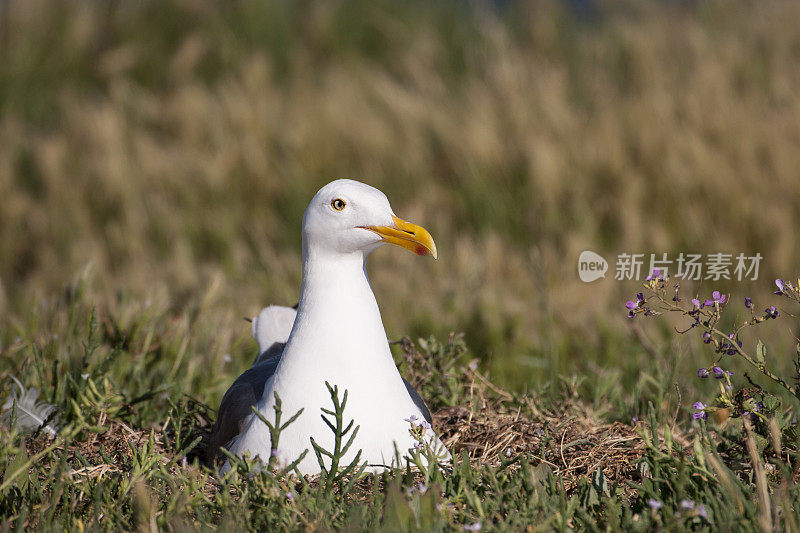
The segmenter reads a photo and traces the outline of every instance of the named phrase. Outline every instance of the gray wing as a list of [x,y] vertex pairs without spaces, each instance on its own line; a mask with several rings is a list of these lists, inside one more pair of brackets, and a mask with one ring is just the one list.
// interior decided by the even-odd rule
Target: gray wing
[[284,343],[274,343],[270,348],[260,355],[256,364],[239,376],[225,394],[221,402],[217,415],[217,420],[212,429],[209,445],[206,458],[208,463],[213,463],[221,447],[226,445],[241,432],[245,421],[252,411],[251,407],[257,404],[263,394],[266,382],[274,373],[277,367],[285,345]]
[[415,405],[419,408],[423,415],[425,420],[430,424],[432,424],[432,418],[431,414],[424,401],[417,391],[413,387],[405,378],[402,378],[406,388],[411,398]]

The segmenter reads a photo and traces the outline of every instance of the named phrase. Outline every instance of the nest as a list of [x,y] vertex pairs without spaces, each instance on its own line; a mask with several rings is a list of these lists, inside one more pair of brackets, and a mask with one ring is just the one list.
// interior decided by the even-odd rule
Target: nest
[[636,463],[644,452],[644,443],[633,427],[619,423],[603,423],[587,413],[586,407],[576,403],[559,413],[542,413],[538,416],[527,418],[518,413],[499,412],[489,408],[476,412],[460,407],[445,408],[435,413],[435,421],[442,440],[455,456],[466,450],[473,465],[500,465],[503,460],[523,454],[534,464],[545,464],[562,480],[567,491],[574,489],[582,478],[600,470],[610,482],[637,477]]

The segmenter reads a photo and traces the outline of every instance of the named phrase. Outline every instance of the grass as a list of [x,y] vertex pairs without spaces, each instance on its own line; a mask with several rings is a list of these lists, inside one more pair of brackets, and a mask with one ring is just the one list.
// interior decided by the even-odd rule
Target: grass
[[[8,423],[2,426],[0,509],[5,527],[51,529],[315,529],[448,530],[481,524],[484,530],[555,529],[758,529],[765,507],[775,512],[775,522],[791,530],[800,494],[796,480],[796,457],[785,465],[760,433],[744,431],[740,418],[723,425],[689,424],[677,397],[656,405],[653,397],[638,422],[608,423],[608,413],[625,407],[606,401],[593,404],[580,396],[576,380],[563,378],[534,394],[513,394],[492,383],[481,370],[468,366],[472,356],[460,336],[401,344],[397,354],[401,370],[429,401],[439,433],[456,458],[453,468],[431,467],[357,479],[354,484],[321,480],[275,476],[243,462],[221,479],[199,461],[214,413],[184,391],[196,391],[201,398],[209,396],[202,387],[214,373],[187,354],[215,340],[199,328],[209,311],[193,306],[182,317],[167,321],[156,308],[143,312],[136,302],[113,311],[94,308],[84,283],[78,283],[31,315],[29,330],[46,337],[23,337],[9,343],[8,359],[19,362],[14,372],[26,382],[41,385],[42,400],[58,406],[58,436],[53,440],[43,433],[19,434]],[[760,496],[757,475],[769,466],[769,493]],[[744,454],[748,440],[758,451],[752,462]],[[794,456],[797,445],[784,440],[785,453]],[[664,505],[651,510],[651,499]]]
[[[769,349],[771,371],[793,377],[796,309],[770,293],[773,278],[796,274],[800,193],[797,187],[800,39],[793,2],[668,5],[604,1],[579,14],[559,3],[518,3],[500,8],[451,2],[232,2],[69,3],[53,0],[14,0],[0,4],[0,377],[3,402],[15,387],[11,375],[58,409],[60,438],[16,434],[7,423],[0,444],[2,527],[129,529],[238,527],[259,528],[445,529],[480,523],[484,529],[651,529],[758,529],[768,519],[791,531],[798,498],[792,463],[776,461],[767,424],[748,430],[737,415],[721,426],[691,422],[691,402],[715,403],[716,387],[694,377],[715,355],[693,335],[675,336],[686,317],[647,322],[627,320],[623,303],[639,290],[638,283],[607,280],[583,285],[574,273],[577,256],[588,248],[612,261],[619,253],[760,252],[764,257],[758,281],[688,284],[682,289],[704,295],[722,289],[734,299],[718,326],[727,332],[751,316],[740,303],[745,295],[781,309],[782,319],[743,336],[744,348],[754,353],[759,338]],[[336,177],[360,178],[386,191],[397,214],[427,227],[436,239],[441,258],[435,262],[383,249],[371,258],[370,273],[390,339],[415,338],[415,350],[394,349],[405,374],[417,378],[458,461],[452,473],[404,474],[360,481],[350,494],[326,493],[261,474],[217,481],[189,455],[225,389],[252,360],[254,347],[244,320],[268,303],[295,304],[300,280],[299,223],[307,201],[320,186]],[[748,375],[782,401],[780,421],[791,427],[796,401],[751,369]],[[741,358],[729,357],[737,391],[749,386]],[[509,465],[501,435],[520,435]],[[620,452],[598,475],[599,451]],[[444,340],[462,330],[465,345]],[[648,507],[650,497],[665,505],[659,512]],[[425,495],[413,488],[427,475]],[[792,437],[780,434],[790,456]]]

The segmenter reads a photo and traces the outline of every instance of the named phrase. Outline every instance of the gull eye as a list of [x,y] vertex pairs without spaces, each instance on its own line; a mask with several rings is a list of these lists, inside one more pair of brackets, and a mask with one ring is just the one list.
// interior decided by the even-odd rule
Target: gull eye
[[331,204],[332,208],[337,211],[341,211],[345,208],[346,204],[344,200],[340,198],[337,198],[333,200],[332,199]]

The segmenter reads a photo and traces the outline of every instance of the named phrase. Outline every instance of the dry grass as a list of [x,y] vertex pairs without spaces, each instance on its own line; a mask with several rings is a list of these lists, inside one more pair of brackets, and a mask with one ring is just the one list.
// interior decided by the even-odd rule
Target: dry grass
[[503,462],[521,454],[529,458],[534,464],[545,465],[562,480],[566,490],[571,493],[581,480],[600,470],[611,484],[626,479],[632,482],[639,482],[638,460],[644,455],[645,447],[642,437],[632,425],[603,422],[593,408],[582,401],[568,397],[556,402],[540,402],[533,396],[526,396],[520,401],[476,371],[470,371],[468,390],[471,408],[461,406],[445,407],[434,414],[435,426],[447,448],[459,456],[465,449],[472,464],[500,466]]
[[539,417],[529,418],[518,415],[483,410],[475,413],[460,407],[447,408],[435,413],[437,426],[441,431],[443,441],[448,448],[456,451],[467,450],[472,463],[498,465],[503,457],[510,458],[522,453],[545,465],[562,480],[567,491],[571,492],[581,480],[600,470],[611,483],[625,480],[641,482],[636,462],[644,455],[644,442],[631,426],[618,423],[609,424],[598,420],[585,405],[574,404],[562,413],[544,413]]

